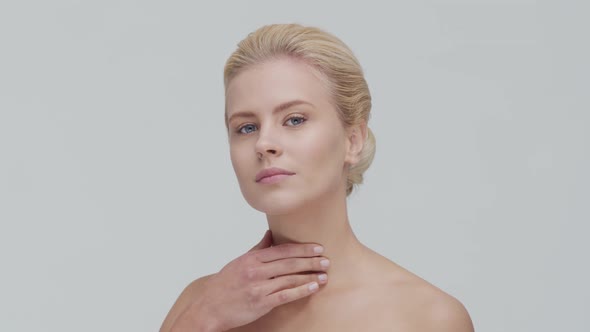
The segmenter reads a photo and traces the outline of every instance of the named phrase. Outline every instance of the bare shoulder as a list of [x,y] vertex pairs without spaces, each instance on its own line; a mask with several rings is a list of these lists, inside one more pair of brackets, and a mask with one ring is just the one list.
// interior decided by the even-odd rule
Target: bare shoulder
[[215,274],[211,274],[199,278],[193,281],[187,286],[183,290],[174,304],[168,313],[160,329],[160,332],[165,332],[169,331],[177,317],[198,297],[204,286],[207,280],[211,278]]
[[473,323],[467,310],[459,300],[418,276],[401,267],[396,265],[393,269],[388,287],[392,302],[391,310],[396,311],[396,317],[400,313],[410,321],[405,322],[417,331],[435,331],[474,332]]
[[451,295],[445,294],[433,299],[427,311],[427,323],[431,326],[431,330],[435,331],[473,332],[474,329],[472,321],[466,309],[462,303]]

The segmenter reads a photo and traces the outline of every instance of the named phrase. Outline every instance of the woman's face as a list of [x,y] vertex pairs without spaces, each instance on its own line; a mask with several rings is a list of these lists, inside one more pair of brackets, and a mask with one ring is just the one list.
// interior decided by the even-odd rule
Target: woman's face
[[[331,101],[329,92],[305,63],[286,58],[271,61],[245,69],[229,82],[227,89],[226,103],[231,161],[244,197],[253,208],[268,214],[286,214],[308,203],[339,192],[345,193],[347,162],[355,163],[354,157],[350,155],[347,134]],[[274,183],[256,182],[257,173],[273,166],[293,173]]]

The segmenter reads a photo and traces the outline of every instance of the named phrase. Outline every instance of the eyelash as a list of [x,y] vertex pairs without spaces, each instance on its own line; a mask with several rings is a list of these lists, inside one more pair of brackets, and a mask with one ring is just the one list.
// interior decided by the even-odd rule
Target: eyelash
[[[302,121],[298,125],[294,125],[295,127],[300,125],[307,121],[307,120],[305,117],[301,116],[292,116],[288,118],[287,121],[294,119],[301,119]],[[250,133],[242,133],[241,130],[245,127],[253,125],[254,124],[246,124],[237,128],[236,133],[240,135],[246,135]]]

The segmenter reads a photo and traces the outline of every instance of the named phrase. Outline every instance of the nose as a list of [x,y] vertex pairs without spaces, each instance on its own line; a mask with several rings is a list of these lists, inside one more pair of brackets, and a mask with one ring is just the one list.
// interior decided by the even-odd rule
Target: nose
[[256,142],[255,151],[257,155],[260,159],[266,158],[270,156],[278,156],[283,152],[276,134],[273,134],[267,127],[267,130],[259,130],[259,134],[258,139]]

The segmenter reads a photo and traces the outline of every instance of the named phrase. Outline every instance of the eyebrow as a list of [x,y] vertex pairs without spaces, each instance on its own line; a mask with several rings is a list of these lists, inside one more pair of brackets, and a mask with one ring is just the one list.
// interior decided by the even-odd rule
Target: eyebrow
[[[303,104],[308,105],[313,107],[314,105],[308,102],[302,100],[296,99],[298,100],[294,100],[287,102],[283,103],[277,106],[273,109],[272,114],[275,114],[295,106],[301,105]],[[248,111],[239,111],[241,112],[236,112],[231,115],[228,119],[228,124],[231,123],[232,118],[241,117],[253,117],[256,115],[254,112]]]

